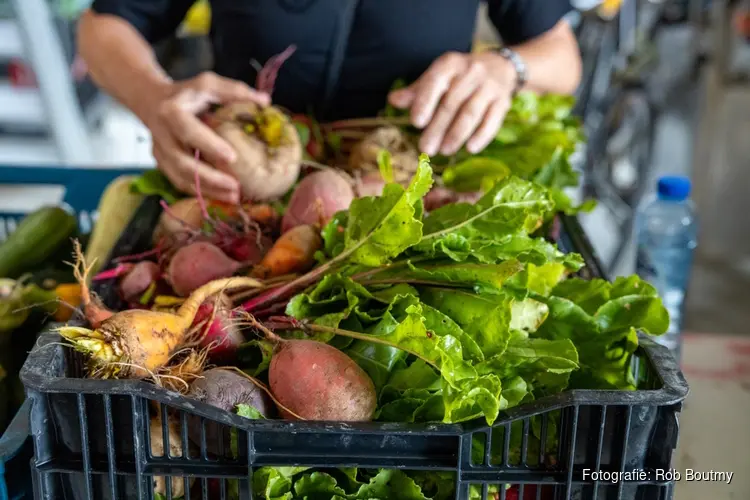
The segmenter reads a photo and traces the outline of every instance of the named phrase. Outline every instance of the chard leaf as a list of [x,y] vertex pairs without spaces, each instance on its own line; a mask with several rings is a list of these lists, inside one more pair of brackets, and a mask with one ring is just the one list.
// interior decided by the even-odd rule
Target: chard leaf
[[245,404],[239,404],[236,408],[236,413],[240,416],[245,418],[257,420],[258,419],[266,419],[257,409],[252,406]]
[[[505,260],[516,259],[524,263],[531,263],[537,265],[556,262],[562,263],[566,268],[575,271],[579,270],[584,264],[580,254],[565,254],[557,249],[555,245],[542,238],[533,238],[523,234],[513,234],[492,240],[473,240],[463,255],[463,259],[472,259],[484,263],[495,263]],[[459,249],[453,249],[454,254],[458,254]]]
[[458,192],[473,192],[478,191],[483,187],[483,183],[490,179],[493,184],[506,178],[511,174],[511,170],[505,162],[500,159],[489,157],[475,156],[466,159],[445,169],[442,175],[443,181],[446,187]]
[[[386,283],[403,282],[417,285],[421,284],[442,285],[474,289],[478,293],[484,292],[495,293],[501,290],[503,283],[517,273],[524,269],[523,263],[515,260],[509,260],[497,264],[459,263],[450,260],[425,263],[420,263],[418,266],[410,263],[406,268],[401,267],[390,269],[386,269],[382,272],[375,274],[369,283]],[[368,284],[368,280],[363,283]]]
[[330,475],[326,473],[317,471],[310,474],[305,474],[296,481],[294,485],[294,490],[297,498],[329,498],[338,496],[342,498],[346,498],[347,494],[345,490],[338,486],[337,481]]
[[358,500],[370,500],[374,499],[385,500],[430,500],[425,497],[420,488],[407,474],[402,471],[394,469],[381,469],[376,476],[371,479],[369,483],[362,486],[354,497],[349,497]]
[[356,340],[345,350],[346,354],[354,360],[369,375],[378,391],[388,382],[394,369],[403,365],[407,356],[406,352],[395,347],[358,340]]
[[501,409],[501,380],[494,374],[487,374],[471,380],[466,380],[457,387],[453,387],[449,384],[443,384],[443,400],[445,407],[445,413],[444,422],[462,422],[472,420],[484,415],[489,425],[493,423]]
[[466,333],[453,319],[434,308],[422,302],[422,312],[427,330],[431,331],[440,336],[451,336],[459,340],[465,359],[472,361],[484,361],[484,354],[474,338]]
[[[472,247],[472,240],[492,240],[502,238],[512,234],[528,234],[536,229],[541,223],[545,214],[553,208],[553,204],[546,191],[543,187],[512,177],[496,185],[475,204],[461,203],[447,205],[434,211],[425,219],[423,236],[420,242],[413,247],[411,251],[433,256],[442,254],[462,261],[466,251]],[[463,253],[456,257],[450,253],[455,250]]]
[[528,298],[527,297],[526,299],[514,301],[511,306],[511,320],[509,325],[511,329],[528,333],[535,332],[548,316],[549,312],[549,307],[542,302]]
[[[348,221],[344,233],[342,253],[347,253],[348,262],[370,266],[376,266],[385,264],[411,246],[419,242],[422,237],[422,223],[421,218],[422,198],[432,187],[432,172],[427,157],[423,155],[420,159],[419,167],[408,188],[392,183],[385,186],[383,193],[380,197],[367,197],[355,199],[348,210]],[[326,228],[324,234],[334,231]]]
[[453,289],[427,287],[420,290],[420,298],[426,304],[448,316],[471,338],[475,340],[485,357],[489,357],[503,353],[510,337],[511,298],[503,294],[484,296]]
[[665,332],[669,324],[668,314],[661,302],[655,289],[635,276],[627,278],[618,278],[613,284],[602,280],[591,280],[569,279],[556,286],[549,297],[538,296],[534,298],[544,302],[550,307],[550,314],[537,332],[538,336],[549,339],[570,339],[578,349],[581,368],[571,379],[573,387],[590,388],[635,389],[635,383],[630,368],[630,360],[638,345],[636,329],[658,336]]
[[292,492],[293,477],[309,469],[306,467],[263,467],[253,472],[252,481],[254,496],[270,500],[291,500],[295,497]]

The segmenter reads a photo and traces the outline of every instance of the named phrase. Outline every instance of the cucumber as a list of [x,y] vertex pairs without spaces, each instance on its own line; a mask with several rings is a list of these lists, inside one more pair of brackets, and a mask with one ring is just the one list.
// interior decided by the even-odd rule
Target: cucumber
[[0,244],[0,277],[16,278],[42,264],[49,258],[66,242],[74,235],[77,229],[77,221],[75,217],[60,207],[51,206],[42,208],[26,216],[4,242]]

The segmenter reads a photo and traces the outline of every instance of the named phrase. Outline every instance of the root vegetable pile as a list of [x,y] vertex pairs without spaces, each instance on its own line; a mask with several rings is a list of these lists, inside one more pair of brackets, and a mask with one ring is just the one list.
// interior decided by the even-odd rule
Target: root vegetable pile
[[[202,426],[200,417],[189,415],[185,436],[210,456],[239,454],[237,430],[229,427],[264,425],[236,418],[350,422],[457,423],[480,419],[492,425],[502,410],[572,388],[633,390],[637,383],[626,370],[638,344],[637,330],[658,336],[666,330],[669,319],[653,287],[634,276],[611,282],[576,278],[584,263],[577,254],[564,254],[546,236],[557,213],[577,210],[561,194],[568,178],[569,116],[552,128],[548,109],[528,103],[509,112],[509,127],[492,144],[518,148],[541,134],[558,146],[551,155],[516,151],[518,166],[500,167],[495,149],[470,169],[472,158],[460,154],[436,166],[445,176],[435,178],[429,158],[418,155],[414,132],[401,117],[358,120],[318,126],[308,119],[305,126],[316,129],[313,149],[279,109],[238,102],[213,111],[206,119],[238,152],[238,161],[227,168],[240,180],[246,201],[234,207],[203,199],[196,179],[196,197],[165,204],[153,237],[153,246],[117,260],[93,278],[94,283],[115,280],[126,310],[108,310],[87,288],[87,263],[78,255],[76,268],[85,323],[60,327],[60,335],[89,359],[89,377],[147,379],[226,414],[224,419]],[[405,487],[426,499],[452,498],[451,484],[438,486],[438,477],[398,471],[355,472],[345,484],[335,482],[344,471],[289,472],[263,467],[254,494],[265,499],[271,478],[278,498],[396,498]],[[557,430],[551,430],[546,443],[529,434],[528,455],[555,461]],[[283,55],[269,62],[257,86],[270,88]],[[320,479],[337,490],[299,493]],[[392,496],[366,489],[374,483],[399,489]],[[345,156],[345,139],[355,137],[358,143]],[[156,478],[155,491],[164,490],[166,478]]]

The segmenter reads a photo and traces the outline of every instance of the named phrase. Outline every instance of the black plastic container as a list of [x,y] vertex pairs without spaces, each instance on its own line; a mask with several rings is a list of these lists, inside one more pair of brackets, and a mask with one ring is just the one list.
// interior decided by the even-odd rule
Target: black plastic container
[[[657,477],[656,471],[670,469],[678,434],[678,416],[688,388],[668,350],[643,337],[632,367],[639,384],[639,391],[568,391],[502,412],[492,428],[481,421],[458,425],[425,425],[378,423],[356,424],[249,420],[147,383],[133,380],[108,381],[83,379],[80,355],[61,345],[57,333],[44,334],[24,365],[21,376],[32,404],[30,419],[35,448],[34,473],[36,499],[153,499],[153,479],[161,475],[179,478],[166,483],[166,499],[177,498],[182,489],[185,499],[252,499],[251,476],[262,466],[356,467],[454,472],[457,499],[645,499],[671,500],[674,484]],[[148,199],[118,244],[113,258],[146,249],[159,212],[157,203]],[[153,414],[175,421],[183,456],[154,456],[151,452],[150,421]],[[575,219],[562,220],[561,243],[570,251],[581,251],[589,263],[585,274],[596,277],[600,269]],[[230,450],[218,439],[218,453],[208,454],[205,435],[215,431],[236,437],[237,449]],[[594,472],[621,473],[643,470],[638,481],[595,480]],[[107,305],[118,306],[112,287],[104,285],[97,290]],[[513,485],[491,495],[489,486]],[[161,437],[167,443],[170,431],[162,424]]]

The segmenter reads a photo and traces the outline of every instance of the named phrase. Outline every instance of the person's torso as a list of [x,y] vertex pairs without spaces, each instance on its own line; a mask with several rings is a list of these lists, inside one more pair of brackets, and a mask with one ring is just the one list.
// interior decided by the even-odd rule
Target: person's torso
[[294,44],[298,50],[283,65],[278,75],[273,96],[274,101],[294,112],[312,113],[322,120],[371,116],[385,106],[388,91],[396,80],[413,81],[438,57],[448,51],[468,51],[471,46],[479,0],[212,0],[212,40],[217,73],[253,84],[257,72],[252,60],[262,63]]

